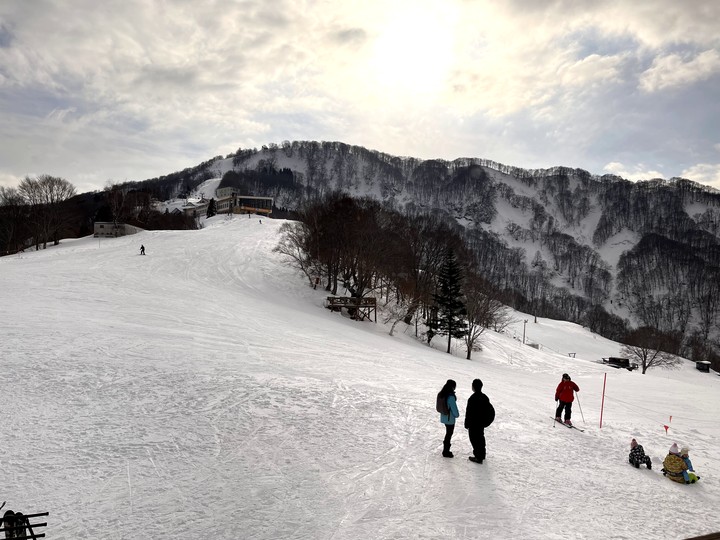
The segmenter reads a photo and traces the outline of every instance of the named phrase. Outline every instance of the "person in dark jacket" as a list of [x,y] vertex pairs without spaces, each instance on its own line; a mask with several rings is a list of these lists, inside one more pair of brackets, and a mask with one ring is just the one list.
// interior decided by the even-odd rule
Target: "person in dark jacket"
[[469,460],[481,464],[486,458],[486,441],[484,433],[490,402],[488,396],[482,393],[483,382],[479,379],[475,379],[472,383],[473,395],[468,399],[464,426],[468,431],[468,435],[473,449],[473,456],[469,456]]
[[449,458],[455,457],[450,450],[451,444],[451,439],[454,432],[455,425],[455,421],[459,416],[455,394],[456,384],[455,380],[448,380],[440,391],[437,396],[438,402],[444,404],[444,412],[440,412],[440,422],[444,424],[446,429],[446,433],[443,442],[443,449],[442,456]]
[[573,392],[579,392],[579,387],[573,382],[568,374],[564,373],[555,393],[555,400],[558,404],[555,416],[555,421],[562,422],[561,415],[564,408],[565,412],[564,423],[568,425],[572,425],[571,418],[572,410],[571,412],[572,403],[574,400],[574,396]]
[[631,449],[629,456],[629,463],[635,467],[639,468],[641,464],[645,464],[648,469],[652,469],[651,458],[645,454],[643,446],[638,444],[634,437],[630,443]]

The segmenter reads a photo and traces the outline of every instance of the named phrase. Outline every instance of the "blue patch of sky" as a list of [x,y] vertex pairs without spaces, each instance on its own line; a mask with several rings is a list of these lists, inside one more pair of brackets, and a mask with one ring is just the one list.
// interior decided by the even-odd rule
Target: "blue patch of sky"
[[714,136],[717,123],[720,119],[720,106],[712,97],[719,81],[715,80],[695,84],[690,87],[657,93],[650,96],[637,94],[624,104],[625,116],[618,116],[613,125],[610,121],[595,142],[595,151],[598,156],[606,156],[606,161],[619,161],[630,167],[635,163],[644,163],[646,167],[658,168],[668,176],[679,175],[684,168],[700,161],[712,161]]
[[150,124],[148,120],[135,117],[129,117],[127,118],[123,118],[121,123],[124,128],[124,131],[129,132],[144,132],[150,128]]
[[39,118],[45,118],[53,111],[74,108],[79,111],[84,108],[81,102],[69,96],[56,94],[48,91],[40,87],[6,87],[4,91],[0,96],[3,104],[3,109],[10,111],[14,114]]
[[0,48],[9,48],[13,40],[13,37],[9,29],[4,25],[0,23]]
[[631,53],[631,57],[635,58],[642,70],[649,68],[658,55],[663,56],[676,54],[688,60],[707,49],[707,47],[699,47],[695,44],[678,42],[664,44],[661,50],[643,47],[639,41],[629,34],[620,34],[614,35],[604,34],[595,28],[587,28],[566,35],[561,41],[565,44],[574,46],[577,50],[577,55],[579,59],[595,54],[602,56],[610,56]]
[[[17,116],[22,116],[39,119],[49,118],[54,113],[62,113],[67,120],[80,118],[103,112],[103,104],[89,102],[78,97],[80,93],[56,93],[41,87],[27,87],[19,88],[7,87],[0,94],[0,112]],[[98,117],[105,128],[128,134],[145,132],[150,126],[147,119],[135,116],[130,116],[113,108],[110,115],[99,114]]]
[[598,29],[592,28],[587,28],[566,35],[562,40],[563,43],[575,46],[578,51],[578,57],[583,58],[595,54],[602,56],[611,56],[638,50],[639,44],[630,34],[622,35],[610,35],[601,33]]

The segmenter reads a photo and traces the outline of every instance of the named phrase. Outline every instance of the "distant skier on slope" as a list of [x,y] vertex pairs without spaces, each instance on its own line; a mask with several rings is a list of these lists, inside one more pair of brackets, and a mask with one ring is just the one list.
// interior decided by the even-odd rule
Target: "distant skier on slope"
[[144,245],[141,245],[140,249],[140,253],[141,255],[145,255],[145,249]]
[[638,444],[634,437],[630,443],[631,449],[629,456],[629,463],[635,467],[639,468],[641,464],[645,464],[648,469],[652,469],[651,458],[645,454],[643,446]]
[[443,442],[443,449],[442,456],[448,458],[455,457],[450,450],[451,444],[451,439],[453,435],[455,426],[455,419],[459,417],[459,412],[457,407],[455,391],[457,383],[453,380],[448,380],[437,395],[436,408],[440,414],[440,422],[444,424],[446,429],[446,433]]
[[573,392],[579,392],[579,387],[573,382],[568,374],[564,373],[555,393],[555,401],[559,403],[556,410],[555,421],[562,422],[561,415],[563,409],[565,410],[564,423],[568,425],[572,425],[571,417],[572,411],[572,403],[574,400],[574,396]]
[[468,430],[468,434],[473,450],[473,456],[469,456],[469,460],[481,465],[486,458],[486,441],[484,433],[484,429],[490,425],[493,421],[495,416],[495,411],[487,396],[482,392],[483,382],[479,379],[475,379],[472,383],[473,395],[468,399],[464,427]]

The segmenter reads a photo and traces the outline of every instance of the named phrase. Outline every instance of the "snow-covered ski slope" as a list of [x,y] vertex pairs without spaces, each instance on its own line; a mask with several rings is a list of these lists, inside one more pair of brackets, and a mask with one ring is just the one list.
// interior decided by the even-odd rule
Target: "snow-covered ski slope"
[[[691,363],[676,371],[631,372],[608,368],[595,361],[618,353],[618,345],[571,324],[520,315],[507,334],[488,333],[484,349],[469,362],[461,349],[446,355],[442,338],[434,350],[413,338],[413,328],[401,328],[392,338],[382,323],[356,322],[322,307],[325,292],[313,289],[273,251],[282,221],[215,217],[200,231],[155,231],[118,239],[67,239],[59,247],[0,258],[0,415],[0,499],[17,512],[49,511],[48,538],[133,538],[316,539],[492,538],[497,539],[676,539],[720,530],[715,504],[720,498],[720,467],[718,463],[720,376],[698,372]],[[443,430],[434,409],[435,395],[447,378],[456,379],[461,416],[474,378],[481,378],[498,414],[487,433],[488,457],[483,466],[469,462],[470,446],[461,423],[453,441],[454,460],[440,457]],[[660,474],[661,461],[672,442],[687,446],[702,482],[689,486],[672,483]],[[573,418],[585,433],[553,425],[554,389],[564,371],[581,387]],[[633,436],[653,459],[654,471],[633,469],[626,461]],[[599,428],[603,374],[608,373],[603,426]],[[540,352],[520,342],[526,317],[526,340],[541,344]]]

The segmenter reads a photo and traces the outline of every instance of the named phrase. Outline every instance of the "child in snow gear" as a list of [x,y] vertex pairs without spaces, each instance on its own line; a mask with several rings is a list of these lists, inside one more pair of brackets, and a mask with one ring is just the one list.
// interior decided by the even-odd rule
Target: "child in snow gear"
[[687,466],[687,468],[683,475],[686,483],[694,483],[701,478],[695,472],[691,461],[689,457],[689,450],[687,446],[684,446],[680,451],[681,457]]
[[574,396],[573,392],[579,392],[579,387],[573,382],[568,374],[564,373],[555,393],[555,400],[558,404],[556,411],[555,420],[562,423],[561,414],[564,408],[565,412],[564,423],[568,425],[572,425],[571,418],[572,410],[571,412],[572,403],[574,400]]
[[629,456],[629,463],[635,467],[639,468],[641,464],[645,464],[648,469],[652,469],[651,458],[644,453],[643,446],[638,444],[634,437],[631,442],[631,450]]
[[464,426],[468,431],[468,435],[473,449],[473,456],[469,456],[469,460],[481,464],[486,458],[486,440],[484,434],[484,429],[490,425],[494,419],[495,411],[487,396],[482,391],[483,382],[479,379],[475,379],[472,383],[473,394],[468,400],[465,419]]
[[453,380],[447,380],[447,381],[437,396],[436,405],[436,409],[440,414],[440,422],[444,424],[446,429],[446,434],[443,443],[443,449],[442,456],[449,458],[455,457],[450,450],[451,440],[455,426],[455,419],[459,417],[459,413],[456,402],[456,394],[455,396],[456,382]]
[[690,478],[687,472],[688,466],[682,457],[676,443],[673,443],[669,450],[669,452],[663,462],[662,474],[666,476],[671,480],[680,483],[690,483]]

